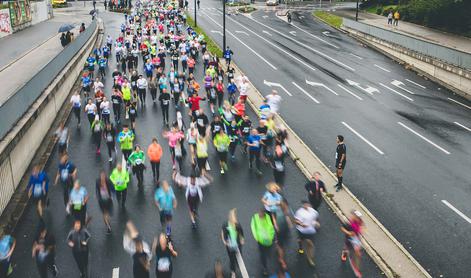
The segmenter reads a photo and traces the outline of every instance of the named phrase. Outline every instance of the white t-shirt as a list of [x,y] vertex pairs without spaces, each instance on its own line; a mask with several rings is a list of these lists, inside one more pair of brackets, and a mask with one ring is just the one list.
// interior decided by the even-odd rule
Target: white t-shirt
[[95,93],[99,91],[104,89],[104,87],[103,83],[99,81],[100,82],[94,82],[94,87]]
[[141,78],[137,80],[137,85],[139,89],[146,89],[148,85],[148,83],[146,79],[145,78]]
[[72,95],[70,100],[70,104],[71,102],[73,106],[75,108],[79,107],[78,108],[82,107],[81,106],[81,104],[80,95]]
[[240,83],[239,87],[239,91],[241,96],[245,96],[247,95],[248,83],[241,82],[243,83]]
[[267,102],[267,103],[270,107],[271,108],[271,112],[276,113],[279,111],[279,106],[281,102],[282,98],[280,97],[282,96],[276,95],[271,94],[266,96]]
[[110,114],[110,103],[107,99],[106,101],[103,101],[100,105],[100,109],[101,109],[103,114]]
[[93,103],[89,104],[88,103],[85,107],[86,112],[87,110],[87,114],[95,114],[95,112],[97,108],[95,104]]
[[317,221],[319,213],[311,207],[307,208],[302,207],[297,210],[295,214],[295,218],[302,223],[305,227],[298,225],[296,225],[296,229],[300,232],[304,234],[314,234],[316,233],[316,229],[315,225]]

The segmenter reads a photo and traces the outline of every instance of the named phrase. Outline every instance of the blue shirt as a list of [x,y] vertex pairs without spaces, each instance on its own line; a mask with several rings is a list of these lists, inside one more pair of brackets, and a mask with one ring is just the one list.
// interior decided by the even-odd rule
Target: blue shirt
[[266,205],[264,206],[267,211],[271,212],[275,212],[279,208],[278,204],[281,202],[282,198],[282,197],[278,192],[272,193],[268,191],[267,190],[263,196],[263,200],[264,198],[268,203],[270,205]]
[[6,259],[8,254],[10,250],[14,240],[13,239],[10,235],[4,235],[0,240],[0,260],[2,260]]
[[155,200],[159,205],[161,210],[172,212],[173,210],[173,199],[175,199],[175,196],[172,188],[170,186],[168,191],[166,192],[160,187],[156,190],[155,195]]
[[254,142],[256,146],[249,146],[249,150],[256,150],[254,151],[260,150],[260,145],[261,137],[258,135],[249,135],[247,139],[247,140],[250,144],[254,144]]
[[72,189],[70,193],[69,197],[73,207],[75,210],[79,210],[82,208],[85,198],[86,197],[88,193],[85,187],[80,187],[78,190]]
[[74,171],[75,169],[75,167],[72,163],[68,162],[64,163],[66,164],[59,164],[59,168],[58,166],[59,171],[60,179],[62,182],[66,182]]
[[[33,175],[30,176],[29,182],[27,187],[27,191],[29,191],[33,186],[33,196],[38,197],[48,191],[48,184],[49,180],[47,175],[44,171],[40,171],[37,176]],[[42,186],[43,182],[46,182],[45,186],[46,192],[42,192]]]

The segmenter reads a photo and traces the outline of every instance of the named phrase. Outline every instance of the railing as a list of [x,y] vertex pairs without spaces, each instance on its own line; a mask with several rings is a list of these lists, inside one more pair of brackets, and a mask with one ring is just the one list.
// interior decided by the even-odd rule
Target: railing
[[[0,138],[4,137],[16,123],[27,111],[30,107],[70,61],[86,43],[90,39],[96,28],[96,19],[79,36],[65,48],[22,87],[0,106]],[[11,76],[11,78],[15,78],[15,76]]]
[[419,39],[413,37],[370,25],[344,18],[343,23],[344,27],[356,30],[368,35],[387,41],[411,50],[456,66],[466,69],[471,70],[471,54],[457,50],[442,46],[441,45]]

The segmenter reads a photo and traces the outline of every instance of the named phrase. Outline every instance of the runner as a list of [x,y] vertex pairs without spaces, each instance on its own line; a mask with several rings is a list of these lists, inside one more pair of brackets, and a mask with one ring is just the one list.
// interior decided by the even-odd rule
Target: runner
[[81,119],[81,102],[80,93],[81,92],[77,91],[71,96],[70,101],[71,105],[72,103],[72,111],[75,116],[77,120],[77,128],[80,127]]
[[251,227],[252,233],[258,245],[259,252],[260,256],[260,261],[262,265],[263,270],[262,271],[264,276],[268,276],[268,260],[270,255],[270,251],[274,241],[275,232],[270,215],[266,213],[265,208],[261,208],[258,213],[254,214],[251,220]]
[[110,176],[110,179],[114,186],[118,203],[121,203],[121,208],[124,209],[126,200],[128,183],[129,183],[129,175],[125,168],[124,170],[121,165],[122,164],[118,163],[115,168],[112,172]]
[[103,133],[103,137],[104,137],[106,142],[109,158],[109,162],[110,164],[113,160],[112,152],[116,152],[115,140],[116,142],[116,131],[114,127],[111,123],[107,123],[105,127],[105,129]]
[[129,128],[127,125],[123,125],[123,129],[118,135],[118,143],[120,143],[120,147],[126,161],[128,161],[128,160],[133,148],[133,144],[135,137],[135,135],[133,131],[129,130]]
[[103,220],[107,228],[107,233],[110,234],[112,229],[111,230],[110,215],[111,217],[113,203],[112,198],[115,193],[115,190],[111,181],[106,175],[106,174],[102,169],[99,176],[96,181],[96,194],[98,201],[98,203],[103,215]]
[[79,180],[75,180],[73,187],[70,193],[69,203],[67,208],[72,214],[75,220],[79,220],[81,222],[82,226],[86,226],[87,208],[87,204],[89,197],[88,193],[85,187],[81,186]]
[[318,209],[322,201],[322,193],[326,191],[324,183],[321,179],[321,175],[320,173],[316,171],[311,178],[305,185],[305,188],[308,194],[308,198],[310,203],[312,207],[316,210]]
[[297,210],[295,214],[295,219],[296,227],[298,234],[298,254],[304,254],[303,242],[308,246],[307,255],[308,261],[311,266],[315,266],[313,244],[313,238],[317,231],[320,225],[318,221],[318,212],[311,207],[310,202],[302,200],[302,207]]
[[75,166],[75,165],[68,161],[68,156],[69,155],[65,154],[61,157],[60,162],[58,167],[58,171],[56,175],[54,185],[58,185],[57,184],[59,180],[60,179],[63,190],[63,198],[64,204],[67,210],[67,205],[69,202],[69,194],[71,190],[73,185],[73,181],[77,176],[77,170]]
[[228,45],[224,51],[223,56],[224,57],[226,62],[226,66],[229,67],[232,59],[233,54],[234,54],[232,50],[231,50],[229,46]]
[[36,205],[38,214],[40,218],[43,218],[43,212],[47,204],[47,200],[48,186],[49,180],[46,172],[41,170],[39,166],[35,165],[33,168],[27,187],[28,197],[31,198]]
[[99,155],[100,155],[101,151],[100,152],[101,141],[103,134],[104,125],[103,123],[97,115],[92,123],[91,128],[92,132],[92,136],[96,146],[96,154]]
[[173,179],[177,185],[182,187],[186,187],[185,196],[188,204],[190,217],[192,224],[192,228],[196,229],[197,225],[196,221],[198,216],[198,209],[199,203],[201,203],[203,199],[202,187],[208,186],[212,182],[212,178],[208,175],[202,176],[197,177],[193,174],[189,177],[182,176],[178,171],[174,171],[173,175]]
[[229,148],[230,142],[231,144],[229,136],[225,133],[223,129],[220,129],[218,133],[214,136],[213,143],[217,151],[219,158],[221,176],[222,174],[223,176],[228,169],[227,162],[227,155]]
[[173,214],[173,210],[177,207],[177,201],[174,194],[173,190],[166,181],[163,181],[162,184],[155,192],[154,198],[155,204],[159,210],[160,217],[160,221],[163,228],[165,226],[166,235],[170,237],[171,231],[171,223]]
[[156,260],[156,277],[161,278],[171,278],[173,269],[172,262],[172,257],[177,257],[178,253],[175,251],[172,243],[164,233],[161,233],[157,239],[157,236],[154,240],[152,249],[155,254]]
[[141,149],[139,145],[134,145],[134,150],[131,154],[128,159],[128,163],[131,165],[133,174],[137,176],[136,177],[138,181],[138,187],[141,188],[143,184],[144,175],[143,173],[146,167],[145,166],[145,155],[143,151]]
[[[355,273],[356,277],[362,277],[360,269],[361,267],[362,246],[360,237],[362,233],[362,230],[364,225],[361,212],[356,210],[352,211],[351,215],[347,222],[342,225],[341,230],[345,235],[345,243],[342,252],[341,259],[344,263],[347,259],[348,254],[351,258],[351,265]],[[352,249],[353,254],[349,253]]]
[[150,161],[153,175],[153,179],[155,183],[155,184],[159,184],[160,178],[160,163],[163,151],[156,137],[152,138],[152,143],[148,146],[147,153],[149,160]]
[[32,255],[36,262],[39,274],[41,278],[47,278],[49,270],[52,273],[53,277],[57,277],[59,272],[57,267],[55,263],[55,257],[56,243],[55,238],[52,233],[49,232],[44,222],[40,220],[40,225],[38,233],[35,238],[33,242],[32,251]]
[[11,257],[15,249],[16,245],[16,239],[10,235],[9,236],[8,232],[4,231],[4,235],[0,238],[0,277],[6,277],[10,275],[13,271],[13,269],[11,263]]
[[84,278],[88,277],[88,253],[89,255],[88,241],[90,240],[91,236],[87,229],[81,225],[80,219],[74,221],[73,229],[69,233],[67,237],[68,246],[72,249],[72,253],[77,265],[80,272],[80,277]]
[[250,135],[247,137],[246,144],[249,148],[249,169],[252,169],[253,165],[253,161],[255,161],[256,168],[256,172],[258,175],[262,175],[262,173],[260,169],[261,164],[260,161],[260,154],[261,144],[263,144],[261,140],[261,136],[258,133],[257,129],[252,129]]
[[87,105],[85,107],[85,112],[87,113],[87,117],[89,122],[90,127],[91,126],[94,120],[96,115],[97,115],[97,107],[92,101],[92,99],[88,99]]
[[236,208],[229,210],[228,216],[228,220],[222,225],[221,236],[223,242],[226,247],[230,262],[231,278],[236,278],[236,269],[237,261],[236,254],[242,252],[242,247],[245,243],[244,235],[242,227],[238,221],[237,217]]
[[66,153],[67,152],[67,148],[70,137],[69,138],[68,128],[66,128],[64,123],[61,123],[59,127],[56,131],[55,134],[55,138],[58,145],[58,149],[59,155],[62,155]]

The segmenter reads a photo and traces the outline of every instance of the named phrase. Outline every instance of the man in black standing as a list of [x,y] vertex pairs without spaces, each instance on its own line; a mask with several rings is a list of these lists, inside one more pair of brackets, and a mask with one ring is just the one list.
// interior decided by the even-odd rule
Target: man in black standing
[[335,163],[337,178],[338,178],[338,182],[336,186],[336,190],[337,192],[341,190],[342,189],[343,177],[343,172],[345,168],[346,164],[346,147],[344,143],[344,138],[342,135],[338,135],[336,139],[337,146],[336,151],[336,163]]
[[308,198],[310,203],[312,207],[313,208],[317,211],[321,203],[322,199],[322,193],[326,191],[324,183],[321,179],[321,175],[319,172],[315,172],[314,174],[309,181],[305,184],[305,188],[308,194]]

